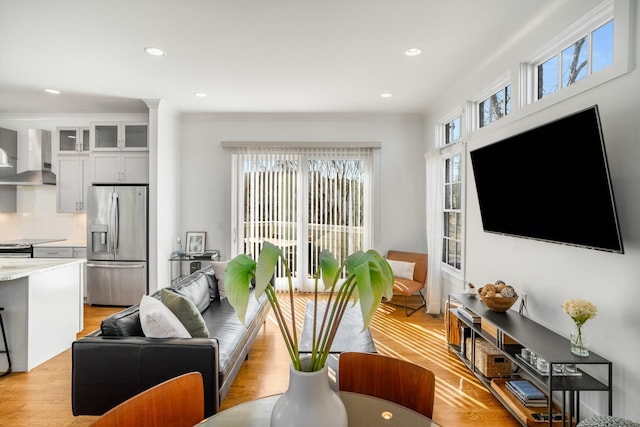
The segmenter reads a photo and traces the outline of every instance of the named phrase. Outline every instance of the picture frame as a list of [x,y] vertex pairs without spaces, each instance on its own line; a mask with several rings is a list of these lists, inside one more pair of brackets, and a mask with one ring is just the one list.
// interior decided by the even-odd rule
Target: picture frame
[[186,255],[201,255],[205,253],[206,247],[206,232],[186,232]]

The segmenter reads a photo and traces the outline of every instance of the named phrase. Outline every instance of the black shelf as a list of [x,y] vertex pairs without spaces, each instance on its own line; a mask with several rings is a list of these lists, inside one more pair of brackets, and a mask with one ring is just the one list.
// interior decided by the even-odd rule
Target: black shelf
[[[608,392],[609,415],[612,415],[612,362],[591,351],[588,357],[576,356],[570,352],[570,340],[512,310],[508,310],[504,313],[490,311],[478,296],[470,294],[450,294],[449,299],[449,314],[471,330],[471,340],[481,337],[500,350],[517,368],[517,374],[534,382],[545,390],[552,405],[554,392],[562,392],[562,413],[569,413],[570,418],[579,419],[579,391]],[[460,345],[450,344],[448,345],[482,383],[507,407],[511,413],[516,414],[491,387],[491,379],[483,376],[474,366],[473,362],[466,359]],[[517,356],[525,346],[550,363],[549,374],[543,375],[532,366]],[[481,317],[483,323],[488,321],[496,329],[495,336],[482,329],[481,323],[475,323],[458,313],[456,305],[465,306]],[[557,364],[576,364],[581,375],[577,376],[553,375],[552,366]],[[603,365],[607,370],[606,380],[602,381],[587,373],[581,365]],[[505,344],[505,335],[515,340],[518,344]],[[566,397],[567,393],[569,396],[568,403]],[[463,340],[461,345],[465,345]]]
[[[218,250],[207,250],[205,253],[197,255],[186,255],[180,256],[174,251],[169,258],[170,266],[171,284],[173,285],[186,278],[191,272],[193,264],[197,269],[204,268],[209,265],[214,261],[220,261],[220,254]],[[174,273],[174,266],[177,266],[177,272]]]

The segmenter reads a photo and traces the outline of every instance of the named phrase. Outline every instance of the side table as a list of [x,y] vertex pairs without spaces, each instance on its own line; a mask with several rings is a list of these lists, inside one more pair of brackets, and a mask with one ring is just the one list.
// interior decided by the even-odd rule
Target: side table
[[169,259],[170,265],[170,274],[172,284],[180,281],[193,272],[206,267],[211,264],[211,262],[220,260],[220,252],[217,250],[210,250],[200,255],[189,255],[179,256],[175,251]]

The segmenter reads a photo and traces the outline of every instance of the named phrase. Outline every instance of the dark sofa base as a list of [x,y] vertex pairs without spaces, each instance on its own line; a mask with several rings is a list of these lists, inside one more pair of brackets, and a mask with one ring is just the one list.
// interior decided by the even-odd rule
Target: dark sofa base
[[141,337],[86,337],[73,343],[72,348],[72,410],[74,415],[100,415],[129,398],[159,383],[184,373],[196,371],[201,373],[204,381],[205,405],[205,413],[212,414],[218,411],[219,403],[217,390],[219,389],[217,367],[218,344],[216,340],[208,339],[152,339]]
[[[101,329],[72,343],[72,411],[74,415],[100,415],[129,398],[163,381],[188,372],[200,372],[203,376],[205,400],[205,413],[207,417],[215,414],[247,357],[251,346],[266,321],[270,307],[264,294],[259,302],[252,298],[248,309],[246,327],[239,323],[236,313],[226,300],[214,299],[202,313],[211,338],[151,338],[135,335],[142,334],[136,305],[108,317],[102,324]],[[111,336],[111,334],[120,334],[129,336]]]

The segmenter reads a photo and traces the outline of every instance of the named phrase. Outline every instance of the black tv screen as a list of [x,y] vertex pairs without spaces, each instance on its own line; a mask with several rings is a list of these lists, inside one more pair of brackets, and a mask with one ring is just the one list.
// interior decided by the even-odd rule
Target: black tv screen
[[597,105],[472,151],[470,153],[484,231],[619,253],[624,253],[608,166],[604,140]]

